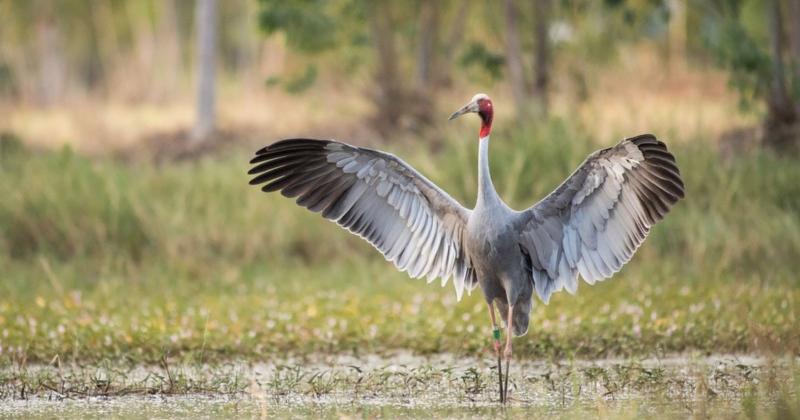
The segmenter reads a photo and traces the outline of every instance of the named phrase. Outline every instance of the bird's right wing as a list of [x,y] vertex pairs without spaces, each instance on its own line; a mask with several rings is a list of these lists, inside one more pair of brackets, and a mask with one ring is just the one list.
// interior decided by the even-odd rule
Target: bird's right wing
[[662,219],[672,206],[684,196],[684,185],[674,157],[667,149],[665,144],[651,135],[647,134],[624,140],[615,146],[591,154],[581,166],[554,191],[541,201],[519,215],[516,223],[520,233],[520,246],[526,255],[535,289],[542,300],[547,303],[552,292],[565,288],[573,294],[576,290],[578,273],[590,284],[609,277],[625,264],[644,240],[653,225]]
[[266,192],[280,191],[285,197],[296,198],[297,204],[317,213],[367,240],[401,271],[407,271],[412,278],[428,277],[428,283],[439,276],[443,286],[451,275],[459,301],[465,288],[469,291],[478,283],[466,253],[463,242],[469,211],[409,165],[393,155],[371,149],[361,148],[330,140],[288,139],[277,142],[258,151],[250,163],[254,165],[248,173],[256,176],[250,181],[251,185],[267,183],[261,189]]

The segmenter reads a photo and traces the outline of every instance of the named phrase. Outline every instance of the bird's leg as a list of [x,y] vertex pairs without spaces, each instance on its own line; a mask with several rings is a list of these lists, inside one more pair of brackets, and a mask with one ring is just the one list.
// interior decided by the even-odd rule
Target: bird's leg
[[507,324],[507,330],[506,345],[504,353],[504,357],[506,358],[506,364],[505,383],[503,387],[504,393],[502,400],[503,402],[507,402],[508,398],[508,385],[510,369],[510,361],[512,354],[512,347],[513,325],[513,305],[508,305]]
[[500,343],[500,330],[497,324],[494,307],[493,303],[489,303],[488,307],[491,319],[493,331],[493,335],[494,349],[499,357],[501,344]]
[[487,303],[489,311],[492,324],[493,332],[493,344],[497,359],[498,376],[500,399],[501,404],[504,401],[503,378],[501,357],[500,348],[501,347],[500,340],[500,330],[497,324],[495,315],[495,311],[493,302]]
[[510,358],[512,355],[512,338],[513,324],[512,326],[513,320],[513,305],[508,305],[507,322],[507,330],[506,344],[504,354],[504,358]]

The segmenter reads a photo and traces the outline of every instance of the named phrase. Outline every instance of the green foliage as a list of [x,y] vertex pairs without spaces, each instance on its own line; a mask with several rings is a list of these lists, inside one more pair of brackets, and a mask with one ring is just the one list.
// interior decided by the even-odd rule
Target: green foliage
[[311,53],[318,52],[329,49],[337,45],[339,25],[335,17],[328,14],[330,2],[322,0],[283,1],[279,0],[260,0],[261,10],[259,17],[260,26],[268,35],[279,31],[285,33],[288,44],[298,50]]
[[706,47],[713,53],[718,65],[730,72],[729,85],[740,93],[740,105],[745,109],[766,98],[771,82],[771,64],[767,41],[763,33],[763,23],[759,25],[750,18],[752,14],[759,13],[761,20],[766,21],[766,13],[763,7],[755,8],[744,8],[744,2],[734,2],[706,16],[701,34]]
[[293,94],[298,94],[303,92],[312,86],[316,80],[318,71],[316,65],[312,64],[308,64],[303,73],[292,75],[285,80],[279,76],[272,76],[266,80],[265,85],[269,87],[281,85],[286,92]]
[[505,61],[503,55],[489,50],[483,43],[477,42],[473,42],[466,46],[461,55],[459,62],[461,66],[467,69],[475,68],[482,73],[488,75],[490,81],[495,82],[501,79],[503,75],[503,68]]
[[632,1],[610,0],[601,2],[588,0],[569,0],[561,3],[561,7],[557,9],[556,15],[562,19],[560,25],[569,25],[563,29],[564,34],[557,34],[554,40],[556,49],[562,54],[567,53],[573,54],[581,61],[589,61],[602,64],[612,62],[616,57],[620,46],[640,41],[644,38],[658,40],[664,37],[670,17],[667,2],[662,0],[644,1]]
[[315,82],[317,75],[317,67],[310,63],[306,68],[304,73],[293,78],[287,81],[285,87],[286,91],[290,93],[299,93],[309,88]]
[[358,0],[323,1],[319,0],[307,0],[287,2],[278,0],[259,0],[259,27],[267,34],[281,33],[285,35],[287,44],[291,50],[302,53],[310,63],[306,64],[303,70],[286,76],[273,76],[267,81],[267,85],[275,85],[283,79],[283,87],[287,92],[296,94],[304,91],[312,86],[316,80],[319,69],[319,63],[323,62],[324,53],[331,52],[334,57],[323,66],[328,74],[339,72],[351,73],[364,61],[361,56],[363,48],[369,45],[364,14],[365,4]]
[[15,86],[16,84],[12,68],[0,58],[0,98],[10,96],[14,94],[16,89]]
[[20,139],[12,133],[2,131],[0,134],[0,165],[3,159],[8,159],[7,155],[8,156],[16,156],[21,153],[25,151],[25,146],[21,139]]

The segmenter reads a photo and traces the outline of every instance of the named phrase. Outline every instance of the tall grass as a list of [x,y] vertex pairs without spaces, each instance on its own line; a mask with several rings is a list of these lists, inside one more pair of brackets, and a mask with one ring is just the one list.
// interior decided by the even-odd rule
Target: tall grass
[[[377,351],[405,346],[418,351],[459,351],[474,353],[485,347],[485,310],[477,293],[456,306],[450,289],[424,288],[420,282],[407,281],[365,243],[278,195],[266,195],[247,185],[248,152],[236,149],[225,155],[162,166],[87,159],[70,151],[33,152],[6,136],[0,145],[0,344],[0,355],[47,360],[58,354],[84,360],[115,355],[156,360],[162,353],[261,355],[282,351],[340,351],[361,348]],[[664,138],[676,156],[687,186],[687,195],[655,230],[628,266],[615,279],[592,287],[582,286],[577,296],[557,295],[549,306],[537,305],[530,336],[519,343],[523,355],[586,355],[687,350],[748,351],[798,351],[800,344],[798,317],[800,248],[800,163],[797,159],[760,153],[723,160],[703,140],[674,142]],[[495,132],[491,151],[492,175],[500,192],[514,208],[524,208],[556,187],[591,151],[614,141],[594,138],[558,119],[535,125]],[[469,134],[450,132],[440,153],[431,154],[422,142],[387,145],[469,207],[474,203],[477,146]]]

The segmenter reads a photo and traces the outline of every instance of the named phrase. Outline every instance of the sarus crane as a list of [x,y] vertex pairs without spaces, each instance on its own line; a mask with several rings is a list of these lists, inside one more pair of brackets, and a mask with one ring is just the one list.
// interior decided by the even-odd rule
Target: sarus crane
[[[609,278],[628,262],[651,230],[684,194],[684,185],[675,159],[664,143],[649,133],[625,139],[615,146],[592,153],[558,188],[530,208],[517,212],[504,203],[494,188],[489,171],[489,148],[493,117],[493,103],[486,94],[477,94],[464,106],[450,116],[450,120],[470,112],[480,116],[477,201],[473,209],[466,208],[400,158],[388,153],[329,140],[295,138],[278,141],[257,151],[249,171],[252,185],[262,184],[265,192],[280,191],[285,197],[296,198],[296,203],[321,215],[369,242],[400,270],[414,278],[441,279],[443,285],[452,277],[457,298],[479,285],[487,302],[497,363],[501,403],[507,401],[508,373],[512,350],[512,337],[527,334],[534,293],[546,304],[553,293],[564,289],[575,294],[579,276],[590,284]],[[495,305],[508,332],[502,354],[506,361],[505,383],[502,372],[500,334],[496,318]]]

